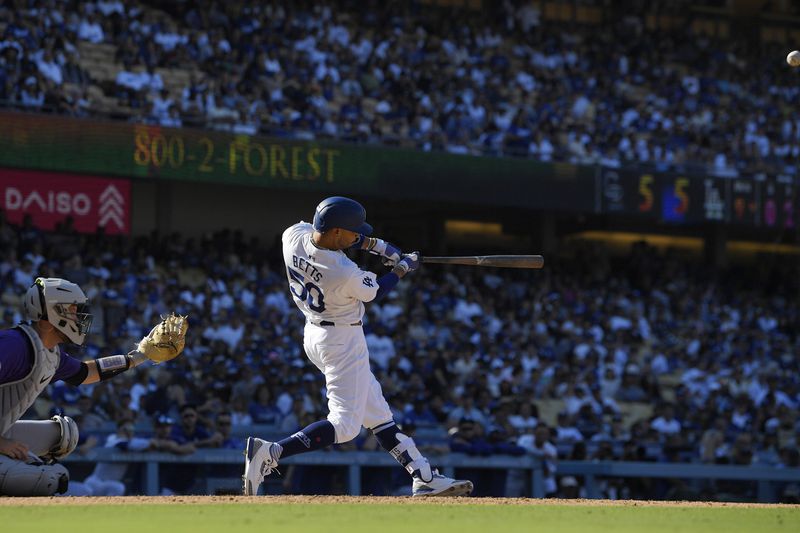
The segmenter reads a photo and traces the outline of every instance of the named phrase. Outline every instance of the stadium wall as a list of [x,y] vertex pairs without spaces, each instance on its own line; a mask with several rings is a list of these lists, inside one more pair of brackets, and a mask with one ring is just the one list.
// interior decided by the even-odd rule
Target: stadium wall
[[4,127],[0,133],[0,166],[143,179],[246,185],[283,190],[357,194],[387,198],[488,204],[505,207],[546,208],[576,212],[589,211],[595,207],[593,168],[543,163],[531,160],[466,156],[325,142],[293,141],[204,130],[174,129],[125,123],[73,119],[66,117],[3,112],[0,117]]
[[[273,234],[290,221],[311,217],[310,211],[321,198],[333,194],[353,195],[364,201],[374,220],[376,212],[389,229],[401,228],[439,243],[446,219],[481,220],[501,223],[504,231],[516,234],[534,233],[545,226],[548,234],[537,240],[552,243],[554,236],[596,229],[617,229],[681,234],[703,232],[715,234],[714,227],[731,228],[730,236],[747,233],[747,239],[796,243],[800,206],[797,176],[756,174],[734,178],[637,168],[610,168],[544,163],[528,159],[468,156],[381,147],[269,138],[205,130],[178,129],[14,112],[0,112],[0,185],[19,184],[21,171],[64,173],[64,189],[48,189],[52,194],[81,192],[87,177],[120,179],[118,189],[130,188],[130,197],[120,217],[129,217],[125,232],[141,234],[157,229],[195,235],[221,227],[237,228],[249,235]],[[17,206],[27,213],[44,203],[17,201]],[[93,220],[111,216],[98,201]],[[27,181],[38,184],[42,174]],[[44,180],[49,183],[58,179],[51,175]],[[5,192],[3,208],[9,211]]]

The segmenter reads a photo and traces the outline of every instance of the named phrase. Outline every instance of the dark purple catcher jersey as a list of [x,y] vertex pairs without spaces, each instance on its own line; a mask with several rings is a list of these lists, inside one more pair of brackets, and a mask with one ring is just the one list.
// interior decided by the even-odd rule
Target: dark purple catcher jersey
[[[32,370],[33,356],[33,347],[22,331],[15,329],[0,330],[0,384],[17,381],[25,377]],[[70,356],[59,348],[60,356],[59,366],[50,382],[65,380],[77,374],[80,369],[81,361]]]

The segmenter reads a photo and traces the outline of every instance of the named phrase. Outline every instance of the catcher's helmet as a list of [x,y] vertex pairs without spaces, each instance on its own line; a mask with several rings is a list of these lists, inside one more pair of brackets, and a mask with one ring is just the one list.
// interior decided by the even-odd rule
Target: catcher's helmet
[[[34,283],[27,291],[23,298],[23,310],[25,318],[32,321],[47,320],[57,329],[66,335],[69,340],[77,345],[82,345],[91,326],[93,316],[88,312],[89,301],[82,289],[76,284],[60,278],[40,278],[36,279]],[[76,305],[76,310],[69,310],[72,304]]]
[[372,226],[366,223],[366,212],[363,206],[356,201],[345,197],[335,196],[324,200],[317,206],[313,221],[313,227],[320,232],[324,232],[334,228],[340,228],[366,235],[370,235],[373,230]]

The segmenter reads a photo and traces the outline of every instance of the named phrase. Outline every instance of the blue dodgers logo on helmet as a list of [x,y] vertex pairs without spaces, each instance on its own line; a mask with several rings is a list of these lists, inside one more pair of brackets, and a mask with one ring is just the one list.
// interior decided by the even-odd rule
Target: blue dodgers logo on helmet
[[366,222],[366,212],[363,206],[359,202],[345,197],[337,196],[325,199],[317,206],[313,221],[313,228],[320,232],[324,232],[334,228],[340,228],[366,235],[370,235],[373,230],[372,226]]

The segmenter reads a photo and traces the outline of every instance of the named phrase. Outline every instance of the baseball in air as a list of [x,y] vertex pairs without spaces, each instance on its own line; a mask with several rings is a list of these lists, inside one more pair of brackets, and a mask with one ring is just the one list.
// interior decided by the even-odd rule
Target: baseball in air
[[800,51],[795,50],[795,51],[790,52],[787,56],[786,60],[789,65],[793,67],[797,67],[800,66]]

